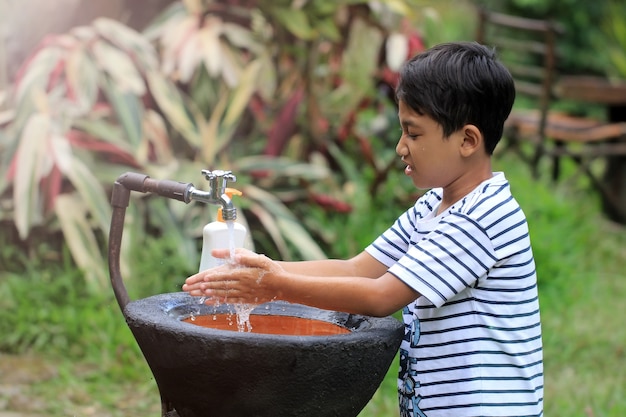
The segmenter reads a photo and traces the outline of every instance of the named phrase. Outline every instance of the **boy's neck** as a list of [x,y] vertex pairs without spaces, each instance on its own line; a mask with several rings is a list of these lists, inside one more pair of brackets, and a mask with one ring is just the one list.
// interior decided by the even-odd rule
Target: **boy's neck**
[[466,174],[456,180],[443,188],[442,200],[437,210],[436,215],[438,215],[442,213],[471,192],[482,183],[488,179],[492,178],[493,174],[490,163],[479,170],[466,172]]

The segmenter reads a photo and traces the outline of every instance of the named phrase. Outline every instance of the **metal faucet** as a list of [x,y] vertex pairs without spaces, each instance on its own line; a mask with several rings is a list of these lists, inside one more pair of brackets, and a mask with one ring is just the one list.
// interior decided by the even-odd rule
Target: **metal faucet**
[[230,171],[216,170],[212,171],[208,170],[202,170],[202,173],[209,182],[209,191],[203,191],[191,186],[188,191],[188,199],[198,201],[205,203],[218,205],[222,205],[222,213],[223,219],[227,221],[236,220],[237,216],[237,210],[234,206],[230,197],[227,193],[227,187],[228,181],[236,182],[236,176]]
[[222,219],[227,221],[236,220],[237,216],[237,211],[233,204],[229,195],[231,191],[227,189],[228,181],[236,182],[236,178],[231,171],[223,171],[219,170],[213,171],[201,170],[210,185],[210,191],[197,190],[191,183],[186,183],[169,180],[155,180],[144,174],[127,172],[119,176],[113,186],[111,197],[111,204],[113,208],[109,238],[109,271],[114,292],[119,305],[123,312],[130,300],[121,276],[120,257],[123,229],[126,210],[129,205],[131,191],[146,193],[153,193],[168,198],[188,203],[194,200],[211,204],[222,205]]

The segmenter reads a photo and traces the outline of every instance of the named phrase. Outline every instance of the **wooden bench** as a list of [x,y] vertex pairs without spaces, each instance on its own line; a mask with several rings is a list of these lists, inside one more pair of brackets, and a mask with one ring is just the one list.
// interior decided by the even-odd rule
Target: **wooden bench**
[[[592,161],[602,158],[609,164],[619,161],[622,165],[626,156],[626,111],[615,111],[616,106],[626,110],[626,82],[613,82],[595,77],[560,77],[557,70],[557,42],[564,29],[557,23],[544,20],[531,19],[488,11],[481,8],[478,13],[477,41],[494,48],[515,79],[518,102],[523,102],[525,108],[516,105],[505,125],[504,139],[507,143],[507,149],[514,149],[529,163],[534,176],[539,177],[539,165],[544,159],[551,162],[551,178],[557,181],[560,175],[560,162],[564,157],[573,160],[601,194],[605,205],[614,220],[626,223],[626,180],[623,188],[618,190],[608,185],[607,174],[597,174],[591,167]],[[609,107],[608,116],[603,119],[576,116],[555,110],[553,105],[563,100],[575,100],[588,103],[600,103]]]

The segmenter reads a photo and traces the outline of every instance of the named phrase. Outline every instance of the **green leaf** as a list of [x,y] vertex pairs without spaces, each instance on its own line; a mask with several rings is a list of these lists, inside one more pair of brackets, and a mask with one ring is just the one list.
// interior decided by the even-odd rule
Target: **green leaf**
[[60,167],[62,171],[67,177],[76,189],[85,207],[88,211],[96,226],[102,231],[106,233],[108,232],[111,215],[111,208],[105,191],[102,185],[85,164],[81,160],[74,158],[71,164],[67,166]]
[[181,2],[173,2],[154,19],[149,24],[142,32],[143,36],[149,41],[157,40],[163,33],[165,28],[173,22],[184,19],[187,15],[187,12]]
[[181,65],[180,60],[186,60],[180,56],[185,54],[185,48],[187,48],[187,53],[190,59],[196,60],[195,66],[199,58],[196,52],[198,44],[198,38],[197,34],[198,28],[198,21],[192,16],[186,16],[182,16],[164,26],[159,38],[161,63],[161,71],[165,74],[170,76],[175,80],[178,76],[175,71],[180,69]]
[[204,10],[203,5],[203,1],[201,0],[182,0],[182,2],[190,14],[196,15],[200,15],[203,11]]
[[57,197],[55,204],[55,212],[59,221],[66,242],[70,249],[73,259],[83,272],[91,292],[95,293],[104,290],[108,282],[108,278],[106,274],[107,269],[91,224],[87,221],[88,215],[87,207],[81,197],[75,194],[63,194]]
[[257,156],[244,157],[237,160],[237,169],[242,172],[265,171],[269,172],[269,175],[279,178],[299,178],[311,181],[317,181],[325,179],[330,176],[330,172],[327,166],[296,161],[285,157],[272,157],[255,155]]
[[94,62],[91,59],[82,49],[76,49],[67,57],[66,70],[67,84],[75,96],[76,107],[79,114],[84,114],[91,110],[97,99],[99,91],[99,86],[98,82],[100,73]]
[[350,29],[348,44],[343,54],[342,65],[340,71],[342,83],[329,94],[320,98],[325,113],[339,119],[343,119],[349,111],[358,107],[364,96],[373,93],[374,84],[370,81],[378,68],[378,53],[383,41],[382,33],[377,28],[368,25],[361,19],[355,19]]
[[223,131],[220,139],[220,125],[221,119],[227,107],[228,102],[228,98],[227,94],[220,94],[219,100],[212,110],[210,119],[203,129],[202,134],[202,152],[203,162],[209,165],[213,164],[216,155],[220,148],[220,146],[223,141]]
[[258,77],[257,88],[260,94],[264,99],[269,101],[274,100],[274,96],[276,93],[278,73],[274,66],[274,62],[270,53],[261,54],[258,58],[262,64]]
[[[150,212],[154,219],[158,222],[158,226],[163,234],[170,240],[175,242],[173,246],[178,248],[178,256],[182,259],[186,261],[188,268],[192,270],[197,269],[199,262],[199,256],[195,241],[185,234],[180,222],[175,219],[167,204],[171,203],[180,206],[180,203],[172,200],[162,199],[156,199],[150,202]],[[181,206],[187,209],[189,207]]]
[[138,96],[145,94],[146,88],[144,80],[129,55],[102,40],[96,40],[92,46],[92,51],[96,61],[100,68],[112,78],[114,83],[120,91],[127,93],[131,93]]
[[202,153],[204,162],[211,165],[218,151],[229,143],[240,122],[242,116],[250,101],[251,96],[255,93],[260,71],[262,64],[260,60],[255,60],[248,65],[243,72],[237,86],[230,95],[227,94],[228,90],[224,87],[219,95],[219,100],[213,109],[211,109],[211,118],[203,129]]
[[98,33],[115,45],[123,50],[128,54],[138,59],[142,70],[155,69],[158,67],[158,60],[155,48],[150,43],[147,38],[143,36],[138,32],[123,24],[115,20],[106,18],[98,18],[93,22],[93,26]]
[[220,41],[223,55],[221,59],[222,61],[221,75],[224,82],[228,87],[233,88],[238,85],[240,76],[243,71],[243,65],[241,62],[241,52],[233,48],[228,47],[227,43],[223,41]]
[[122,150],[132,154],[134,149],[128,141],[124,139],[123,129],[118,125],[106,119],[96,118],[85,118],[81,119],[78,119],[73,122],[73,126],[78,129],[92,135],[102,141],[110,143],[118,147]]
[[300,9],[274,7],[271,12],[276,18],[287,30],[300,39],[308,40],[314,38],[315,32],[311,26],[305,11]]
[[392,12],[402,16],[409,16],[415,13],[414,7],[412,8],[409,3],[405,0],[385,0],[381,3]]
[[146,165],[149,161],[148,157],[150,153],[154,153],[154,158],[157,164],[172,164],[177,163],[175,155],[170,142],[166,124],[162,117],[152,109],[148,109],[145,115],[144,122],[144,139],[141,148],[142,154],[139,160]]
[[234,91],[223,121],[225,125],[230,126],[234,125],[239,122],[242,115],[249,103],[252,96],[256,90],[256,85],[262,64],[258,59],[250,63],[244,70],[238,86]]
[[20,137],[17,152],[16,170],[13,193],[15,223],[21,239],[26,239],[32,226],[41,222],[42,218],[43,204],[39,187],[40,180],[48,174],[52,167],[52,160],[48,155],[48,142],[53,130],[51,118],[46,114],[34,113],[28,121]]
[[194,146],[201,146],[201,137],[200,130],[205,123],[201,114],[194,108],[186,102],[181,92],[169,81],[156,71],[152,71],[147,74],[148,84],[151,91],[159,107],[165,113],[166,118],[183,137]]
[[55,164],[61,172],[63,172],[71,168],[74,162],[74,157],[72,152],[72,148],[69,141],[66,136],[53,132],[49,138],[49,152]]
[[8,109],[6,110],[0,110],[0,126],[4,126],[11,122],[14,119],[15,115],[15,111],[12,109]]
[[616,68],[617,74],[622,77],[626,77],[626,55],[623,49],[617,48],[609,48],[608,52],[614,66]]
[[[0,129],[0,150],[3,150],[0,153],[0,172],[8,173],[11,162],[15,154],[17,147],[17,141],[13,140],[9,143],[9,129],[4,130]],[[0,175],[0,195],[4,195],[9,186],[8,175]],[[0,210],[0,220],[2,220],[2,210]]]
[[329,16],[315,21],[314,26],[315,28],[321,36],[332,41],[339,41],[341,38],[341,34],[333,16]]
[[46,91],[50,77],[54,69],[63,57],[63,49],[56,47],[50,47],[39,50],[27,65],[26,70],[21,79],[16,80],[17,85],[16,96],[16,101],[21,102],[25,100],[25,96],[33,90]]
[[352,4],[363,3],[367,1],[361,0],[356,1],[352,0],[345,1],[337,0],[316,0],[307,4],[308,7],[312,8],[315,15],[322,16],[327,16],[332,15],[338,11],[341,7],[347,4]]
[[[262,207],[266,213],[259,219],[268,230],[280,230],[280,235],[285,238],[295,247],[302,258],[306,260],[325,259],[326,256],[319,246],[286,206],[272,194],[255,186],[250,185],[246,185],[243,190],[243,194],[246,198],[254,201],[254,204],[258,205],[257,212]],[[281,253],[286,260],[291,257],[289,253]]]
[[[200,57],[198,52],[200,49],[201,42],[200,33],[193,27],[191,31],[181,44],[178,55],[176,57],[178,61],[176,64],[178,69],[177,73],[175,73],[175,78],[179,83],[187,84],[192,78],[200,64]],[[219,53],[215,55],[219,58]]]
[[[217,77],[221,72],[223,64],[223,52],[220,39],[220,28],[216,25],[206,25],[198,31],[199,49],[201,51],[202,59],[208,73],[212,77]],[[191,54],[197,54],[195,49]],[[179,67],[183,67],[182,63]]]
[[115,81],[105,77],[103,81],[103,89],[109,101],[115,110],[116,115],[120,122],[123,128],[128,141],[133,148],[139,145],[142,135],[143,105],[139,97],[130,92],[125,92],[119,89]]
[[228,22],[223,22],[222,27],[221,27],[223,36],[234,46],[241,49],[249,50],[258,55],[266,51],[263,45],[256,40],[253,33],[246,27],[236,24]]
[[371,79],[377,70],[379,53],[383,40],[383,36],[380,30],[373,26],[368,25],[361,19],[355,19],[350,29],[348,44],[343,56],[341,71],[343,79],[353,87],[358,94],[362,94],[372,87]]
[[315,260],[326,259],[327,257],[320,247],[311,237],[306,230],[295,217],[291,216],[289,217],[277,216],[277,222],[283,236],[297,249],[300,255],[302,260]]
[[254,202],[248,209],[258,220],[262,226],[264,231],[269,235],[274,245],[280,254],[283,260],[290,259],[289,253],[290,253],[288,244],[282,235],[276,221],[268,210],[260,204]]

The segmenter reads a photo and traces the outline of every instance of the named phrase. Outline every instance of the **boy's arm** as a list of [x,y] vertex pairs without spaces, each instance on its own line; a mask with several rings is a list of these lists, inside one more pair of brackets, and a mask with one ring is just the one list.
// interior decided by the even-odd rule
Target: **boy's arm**
[[[235,265],[225,265],[202,272],[188,278],[182,289],[195,296],[208,296],[214,301],[227,302],[260,303],[277,299],[314,306],[319,308],[375,316],[384,316],[394,313],[420,295],[393,275],[386,272],[386,268],[368,254],[359,256],[349,261],[319,261],[305,262],[300,265],[280,263],[246,250],[238,250]],[[381,275],[373,277],[373,271],[382,271]],[[331,266],[337,266],[338,270],[332,275]],[[306,270],[300,267],[304,264],[308,264]],[[368,266],[372,267],[372,271],[365,270]],[[353,275],[358,272],[363,274]]]
[[395,276],[387,272],[376,279],[356,276],[330,277],[320,277],[304,275],[288,274],[281,280],[282,291],[279,298],[289,301],[313,306],[324,309],[381,317],[391,315],[419,297],[420,295]]
[[346,260],[328,259],[324,260],[304,261],[289,262],[277,261],[278,264],[287,272],[304,275],[329,276],[359,276],[369,278],[377,278],[383,275],[388,268],[366,252],[364,251],[350,259]]

